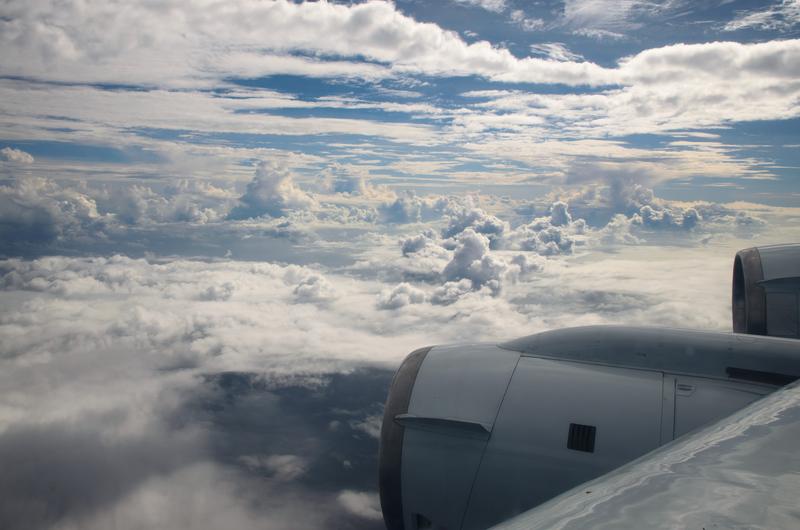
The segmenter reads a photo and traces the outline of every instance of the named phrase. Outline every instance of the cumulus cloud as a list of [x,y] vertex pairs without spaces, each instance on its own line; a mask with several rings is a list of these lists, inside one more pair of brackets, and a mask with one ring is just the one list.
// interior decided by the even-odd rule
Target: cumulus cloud
[[339,496],[339,502],[350,512],[366,519],[377,520],[382,519],[382,513],[380,509],[379,497],[374,493],[370,493],[345,490]]
[[573,220],[566,202],[557,201],[551,205],[549,216],[536,218],[529,222],[516,227],[510,237],[511,241],[520,249],[543,255],[571,254],[574,245],[582,240],[575,237],[582,235],[586,230],[586,222],[582,219]]
[[413,236],[410,236],[400,241],[401,250],[404,257],[412,254],[417,253],[434,243],[438,238],[437,233],[432,229],[427,229],[421,233]]
[[388,223],[395,223],[399,224],[426,221],[439,217],[450,207],[451,203],[449,199],[445,197],[422,197],[411,192],[400,196],[389,202],[385,202],[379,206],[379,213],[382,220]]
[[418,304],[424,302],[426,298],[425,292],[405,282],[397,285],[393,288],[382,291],[378,298],[377,305],[378,309],[397,309],[412,304]]
[[230,191],[219,188],[211,184],[192,180],[182,179],[159,192],[148,186],[139,185],[121,186],[111,190],[98,191],[95,195],[99,208],[107,212],[122,224],[141,225],[175,222],[208,223],[222,220],[235,200]]
[[567,226],[572,222],[572,218],[568,210],[568,205],[560,200],[552,204],[551,211],[550,224],[554,226]]
[[442,272],[443,278],[447,281],[457,281],[463,279],[467,279],[471,281],[474,288],[479,288],[485,285],[497,292],[500,288],[500,281],[507,268],[506,264],[489,253],[490,241],[486,236],[476,232],[471,228],[467,228],[457,236],[452,260],[446,265]]
[[15,148],[5,147],[0,150],[0,160],[7,162],[18,164],[30,164],[34,162],[34,157],[26,152]]
[[47,242],[55,239],[90,235],[96,237],[103,237],[103,232],[110,220],[99,213],[94,199],[78,190],[62,187],[50,180],[38,178],[17,178],[9,185],[0,187],[0,238],[8,242],[17,241],[35,243]]
[[328,280],[323,276],[316,274],[311,274],[302,279],[293,290],[294,294],[298,302],[315,303],[323,303],[334,299],[337,295],[335,290]]
[[637,244],[643,241],[632,234],[632,230],[634,223],[634,218],[625,216],[624,214],[615,214],[603,228],[599,230],[599,240],[600,244],[611,246],[616,245]]
[[487,237],[492,248],[497,248],[505,235],[509,230],[509,226],[507,222],[501,220],[495,216],[487,213],[482,209],[474,207],[471,198],[468,198],[464,206],[456,205],[450,207],[448,215],[449,221],[447,226],[442,232],[442,236],[446,238],[450,238],[462,233],[468,228]]
[[345,193],[355,195],[363,195],[367,194],[369,189],[366,178],[363,174],[351,174],[339,175],[335,177],[332,183],[332,191],[336,193]]
[[261,161],[257,166],[254,178],[248,183],[246,191],[239,199],[240,204],[232,209],[228,217],[232,219],[245,219],[267,215],[273,217],[281,217],[291,210],[304,209],[308,208],[315,204],[314,199],[294,184],[290,170],[283,164],[271,161]]
[[462,279],[458,281],[452,281],[446,282],[435,290],[431,297],[431,303],[439,305],[447,305],[452,304],[459,300],[463,296],[473,291],[473,284],[471,280],[467,279]]
[[570,191],[553,194],[569,203],[569,208],[591,218],[591,223],[583,225],[582,230],[594,244],[636,244],[644,242],[653,235],[679,234],[700,236],[715,233],[735,233],[742,236],[755,234],[766,225],[763,219],[751,213],[721,204],[703,201],[683,202],[666,200],[656,197],[652,189],[637,182],[634,176],[622,174],[607,177],[605,185],[574,188]]
[[691,229],[698,225],[700,218],[696,209],[690,208],[676,214],[671,209],[667,208],[655,209],[650,205],[646,205],[641,207],[638,214],[634,217],[635,222],[650,228],[674,228]]

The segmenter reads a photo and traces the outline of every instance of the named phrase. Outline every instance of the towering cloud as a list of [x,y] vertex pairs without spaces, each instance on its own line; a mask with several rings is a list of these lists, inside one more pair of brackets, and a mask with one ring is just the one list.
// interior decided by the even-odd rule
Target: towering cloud
[[295,185],[289,170],[285,165],[271,161],[260,161],[257,166],[254,178],[248,183],[246,191],[239,199],[240,204],[229,213],[229,219],[245,219],[267,215],[273,217],[281,217],[291,210],[306,209],[315,204],[314,199]]

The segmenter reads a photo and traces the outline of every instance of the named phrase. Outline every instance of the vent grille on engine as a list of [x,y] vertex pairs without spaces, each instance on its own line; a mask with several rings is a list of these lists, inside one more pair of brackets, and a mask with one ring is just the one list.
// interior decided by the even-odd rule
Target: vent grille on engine
[[570,423],[567,445],[568,449],[593,453],[595,447],[596,427],[594,426]]

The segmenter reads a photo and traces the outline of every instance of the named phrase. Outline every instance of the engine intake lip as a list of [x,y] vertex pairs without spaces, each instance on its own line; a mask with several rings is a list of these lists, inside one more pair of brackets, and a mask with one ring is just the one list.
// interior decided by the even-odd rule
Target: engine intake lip
[[379,486],[381,507],[385,524],[388,530],[404,530],[402,501],[401,473],[403,442],[405,428],[394,419],[397,415],[407,414],[414,385],[422,363],[432,347],[426,347],[414,351],[406,357],[393,378],[385,408],[381,431],[379,458]]
[[764,281],[764,275],[761,257],[757,247],[738,251],[734,260],[732,294],[732,306],[733,328],[734,332],[762,335],[766,335],[766,297],[764,288],[758,283]]

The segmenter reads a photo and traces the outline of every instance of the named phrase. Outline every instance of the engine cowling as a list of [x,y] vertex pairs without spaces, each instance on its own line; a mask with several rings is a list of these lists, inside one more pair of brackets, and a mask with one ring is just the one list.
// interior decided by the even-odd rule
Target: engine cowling
[[771,246],[750,248],[738,252],[734,260],[732,304],[733,316],[733,328],[735,332],[761,335],[800,338],[800,277],[800,245],[777,245]]

